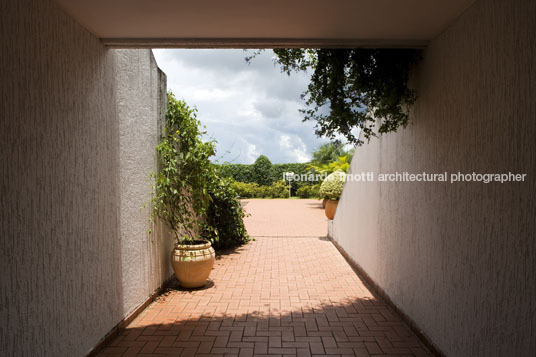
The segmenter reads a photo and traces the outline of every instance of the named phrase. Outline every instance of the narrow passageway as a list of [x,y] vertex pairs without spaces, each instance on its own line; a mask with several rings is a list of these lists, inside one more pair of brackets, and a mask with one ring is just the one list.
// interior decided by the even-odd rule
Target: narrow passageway
[[428,355],[427,350],[404,322],[381,300],[373,296],[335,247],[326,237],[327,223],[319,202],[314,200],[244,200],[243,204],[250,215],[246,220],[247,229],[255,240],[245,245],[220,256],[211,275],[212,283],[202,290],[190,291],[175,286],[144,310],[101,354],[106,355],[204,355],[208,356],[229,355],[251,356],[256,355],[296,355],[300,356],[321,355],[357,356],[380,355]]

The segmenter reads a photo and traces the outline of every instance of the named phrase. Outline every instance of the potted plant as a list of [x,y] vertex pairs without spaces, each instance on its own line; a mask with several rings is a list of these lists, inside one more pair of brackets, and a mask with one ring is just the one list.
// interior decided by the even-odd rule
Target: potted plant
[[[342,171],[345,173],[349,170],[350,164],[347,159],[352,155],[347,153],[346,155],[340,156],[334,161],[327,163],[328,164],[316,165],[310,164],[307,169],[311,169],[318,173],[328,175],[336,171]],[[322,207],[325,209],[330,196],[324,194],[319,195],[322,200]]]
[[321,185],[319,192],[321,196],[326,198],[327,200],[325,207],[325,213],[328,219],[332,220],[335,215],[339,199],[342,193],[342,192],[346,178],[346,173],[341,170],[337,170],[326,177],[326,178]]
[[214,142],[201,142],[200,122],[196,119],[196,109],[191,109],[182,101],[176,100],[172,93],[168,93],[168,106],[166,112],[166,121],[163,136],[156,149],[159,160],[159,170],[155,177],[155,196],[153,200],[153,217],[157,217],[166,224],[175,240],[175,247],[171,256],[171,263],[177,278],[182,286],[189,288],[195,288],[205,285],[215,260],[215,253],[209,241],[203,238],[201,234],[205,226],[204,221],[211,198],[208,191],[207,181],[209,182],[214,169],[209,160],[214,153]]

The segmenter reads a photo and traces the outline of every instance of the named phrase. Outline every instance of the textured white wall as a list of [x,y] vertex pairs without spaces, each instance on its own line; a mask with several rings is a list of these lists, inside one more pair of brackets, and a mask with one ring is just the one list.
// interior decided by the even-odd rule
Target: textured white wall
[[[108,50],[95,38],[48,0],[0,1],[0,136],[0,235],[0,356],[80,356],[86,353],[136,306],[143,302],[168,274],[170,268],[163,263],[166,247],[159,236],[147,237],[147,210],[137,213],[151,188],[146,175],[154,166],[154,145],[157,135],[157,97],[162,91],[158,83],[160,75],[149,51],[131,51],[131,67],[123,52]],[[138,110],[125,109],[125,105],[134,105]],[[136,162],[129,149],[136,150]]]
[[[171,274],[170,255],[173,241],[161,227],[150,227],[149,223],[152,192],[152,181],[150,174],[157,171],[155,150],[163,123],[167,103],[165,74],[159,70],[150,50],[116,50],[116,93],[118,106],[120,157],[120,228],[121,244],[123,311],[130,313],[163,283]],[[153,228],[154,232],[149,235],[148,228]]]
[[429,46],[416,76],[417,88],[420,96],[410,125],[404,130],[383,137],[357,149],[351,172],[371,171],[387,173],[399,172],[515,172],[529,174],[524,183],[347,183],[332,228],[334,238],[411,319],[449,356],[530,356],[536,351],[536,208],[535,204],[536,126],[536,16],[536,2],[529,0],[480,0]]

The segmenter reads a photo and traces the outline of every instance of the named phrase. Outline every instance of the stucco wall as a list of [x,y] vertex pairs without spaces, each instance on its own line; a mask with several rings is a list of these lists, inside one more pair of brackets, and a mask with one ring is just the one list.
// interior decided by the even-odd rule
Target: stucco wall
[[[0,136],[0,203],[0,356],[79,356],[85,354],[155,288],[168,273],[159,257],[167,254],[158,236],[147,237],[147,210],[136,214],[150,189],[146,174],[154,167],[154,144],[157,134],[157,92],[160,75],[148,50],[132,53],[132,67],[123,55],[107,49],[95,38],[64,13],[51,1],[24,0],[0,2]],[[125,106],[139,103],[138,111],[128,111]],[[138,162],[128,155],[135,146]],[[121,83],[135,83],[133,87],[124,88]],[[127,122],[130,116],[136,123]],[[132,78],[125,78],[127,70]],[[133,144],[134,136],[139,145]]]
[[477,2],[447,30],[431,43],[415,76],[419,96],[411,123],[406,129],[383,137],[357,149],[351,168],[352,172],[373,171],[377,173],[409,172],[414,173],[468,172],[492,173],[515,172],[528,174],[526,182],[510,183],[395,183],[389,182],[347,183],[331,231],[334,238],[391,298],[447,356],[529,356],[536,350],[536,209],[535,205],[536,125],[536,68],[535,64],[536,2],[529,0],[490,0]]
[[[163,120],[167,103],[165,74],[159,70],[150,50],[116,50],[116,92],[118,107],[120,159],[119,167],[120,187],[120,227],[121,245],[123,310],[129,314],[171,275],[170,256],[173,241],[162,227],[150,225],[150,201],[152,197],[152,181],[150,174],[157,171],[155,149],[164,124]],[[149,233],[149,227],[154,231]]]

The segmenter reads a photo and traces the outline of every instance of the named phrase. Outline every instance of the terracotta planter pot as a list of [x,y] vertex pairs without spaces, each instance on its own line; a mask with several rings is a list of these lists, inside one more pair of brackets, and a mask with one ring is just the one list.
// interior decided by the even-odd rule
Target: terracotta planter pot
[[210,242],[201,242],[198,244],[186,244],[176,245],[171,256],[171,262],[176,276],[182,286],[186,288],[197,288],[205,285],[214,264],[215,258],[215,253]]
[[332,199],[328,200],[326,204],[325,211],[326,217],[330,220],[332,220],[334,218],[336,211],[338,203],[338,200],[330,200]]
[[325,208],[326,206],[327,200],[328,202],[328,198],[324,198],[322,202],[322,207]]

